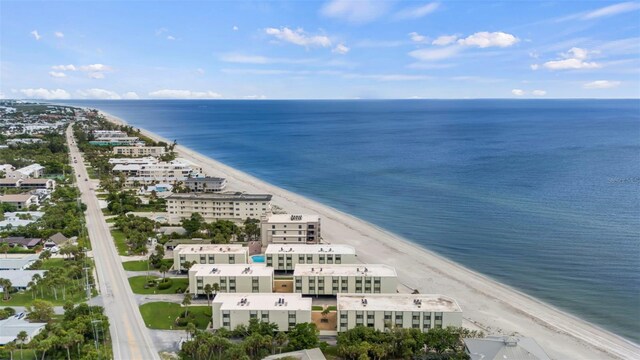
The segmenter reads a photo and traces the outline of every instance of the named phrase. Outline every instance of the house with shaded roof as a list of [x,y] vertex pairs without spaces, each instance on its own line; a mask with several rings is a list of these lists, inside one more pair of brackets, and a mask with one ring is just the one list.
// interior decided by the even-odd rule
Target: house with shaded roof
[[36,238],[14,237],[8,237],[6,238],[0,238],[0,243],[8,243],[12,247],[20,247],[30,249],[32,249],[40,244],[44,241],[40,238]]
[[466,351],[472,360],[550,360],[550,358],[542,348],[537,343],[533,338],[525,337],[501,336],[491,336],[484,338],[475,338],[463,339]]
[[48,237],[44,243],[44,247],[46,248],[59,247],[59,248],[69,243],[69,238],[65,237],[62,233],[59,232],[53,235],[52,234],[49,238]]
[[29,194],[9,194],[0,196],[0,203],[6,203],[14,205],[19,210],[28,209],[32,205],[39,205],[39,201],[37,196]]

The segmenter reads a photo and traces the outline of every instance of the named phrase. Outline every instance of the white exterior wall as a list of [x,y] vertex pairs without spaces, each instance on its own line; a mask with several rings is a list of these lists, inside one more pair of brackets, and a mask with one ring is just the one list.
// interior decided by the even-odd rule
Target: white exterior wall
[[[298,274],[297,271],[300,267],[308,267],[308,265],[298,265],[294,274],[294,292],[306,295],[335,295],[340,293],[361,294],[393,294],[397,293],[398,281],[394,270],[392,275],[383,275],[369,274],[362,272],[355,274],[332,274],[327,271],[324,275],[321,271],[313,274]],[[322,268],[324,272],[329,269],[332,265],[318,265],[313,267],[315,269]],[[374,265],[377,267],[381,267],[385,265]],[[361,265],[361,270],[365,267]]]
[[[237,245],[217,245],[213,246],[207,245],[203,246],[199,245],[182,244],[175,247],[173,251],[174,261],[173,269],[181,272],[184,268],[180,265],[186,262],[196,262],[196,264],[248,264],[248,248]],[[190,250],[195,248],[195,252]],[[231,251],[225,249],[235,249]]]
[[[192,267],[189,271],[189,292],[196,295],[205,295],[204,286],[208,284],[212,285],[216,283],[219,285],[219,292],[244,293],[269,293],[273,292],[273,269],[262,265],[250,264],[241,264],[235,265],[221,264],[219,265],[197,265]],[[241,271],[234,271],[240,268],[246,268],[251,269],[247,272]],[[213,272],[214,268],[218,271]]]
[[[313,251],[299,253],[279,252],[271,252],[271,250],[278,245],[272,245],[267,248],[267,252],[265,254],[265,259],[267,266],[273,266],[275,270],[282,271],[292,271],[297,264],[355,264],[359,263],[355,252],[311,252]],[[309,245],[310,250],[317,247],[313,245]],[[328,249],[332,247],[329,245],[323,247],[324,249]],[[286,246],[282,247],[286,250]]]
[[259,218],[264,214],[271,211],[271,204],[270,200],[259,200],[236,198],[238,199],[212,199],[193,197],[174,198],[175,195],[167,198],[167,209],[170,223],[179,223],[181,219],[185,219],[190,217],[192,213],[200,213],[206,222],[216,221],[220,219],[241,221],[247,218]]
[[283,216],[279,215],[273,215],[268,218],[263,218],[261,225],[261,236],[263,247],[271,243],[278,244],[312,244],[317,243],[320,239],[320,218],[317,216],[301,215],[305,220],[301,221],[287,219],[290,215]]
[[165,153],[165,148],[160,146],[156,147],[140,146],[117,146],[113,148],[113,153],[122,155],[131,156],[159,156]]

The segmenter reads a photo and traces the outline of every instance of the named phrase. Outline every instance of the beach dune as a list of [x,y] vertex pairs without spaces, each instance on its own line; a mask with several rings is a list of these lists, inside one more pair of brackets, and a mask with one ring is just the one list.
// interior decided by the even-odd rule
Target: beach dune
[[[487,334],[517,335],[532,337],[543,347],[552,359],[640,359],[640,346],[612,333],[551,306],[480,274],[465,268],[409,241],[367,222],[312,200],[272,185],[214,160],[178,144],[176,150],[180,156],[201,165],[206,175],[227,177],[229,189],[257,193],[268,193],[273,195],[273,203],[290,213],[314,213],[322,216],[322,233],[325,241],[353,245],[357,250],[358,258],[365,263],[384,263],[395,267],[403,287],[400,291],[409,292],[416,289],[421,293],[439,293],[455,298],[463,309],[465,327],[482,330]],[[141,128],[143,134],[157,141],[172,142]],[[110,121],[121,124],[127,124],[123,120],[103,112]]]

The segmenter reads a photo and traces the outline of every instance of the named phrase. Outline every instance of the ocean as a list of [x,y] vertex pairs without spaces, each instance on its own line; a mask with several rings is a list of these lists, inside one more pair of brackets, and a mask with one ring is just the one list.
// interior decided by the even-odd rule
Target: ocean
[[636,100],[405,100],[299,101],[148,100],[142,101],[67,101],[68,104],[98,108],[158,134],[285,189],[296,192],[383,227],[448,258],[636,342],[640,342],[640,128],[640,102]]

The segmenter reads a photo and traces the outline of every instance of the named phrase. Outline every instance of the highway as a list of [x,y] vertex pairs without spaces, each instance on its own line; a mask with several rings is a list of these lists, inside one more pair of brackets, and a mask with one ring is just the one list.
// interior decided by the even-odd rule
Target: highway
[[[99,206],[98,199],[91,187],[95,187],[92,181],[86,181],[88,174],[81,155],[73,137],[72,126],[68,126],[66,135],[71,157],[71,163],[75,171],[77,183],[81,193],[82,202],[87,205],[86,222],[89,236],[91,241],[99,287],[106,313],[109,319],[114,359],[160,359],[158,352],[151,339],[140,313],[116,248],[103,214]],[[73,158],[78,159],[75,164]]]

